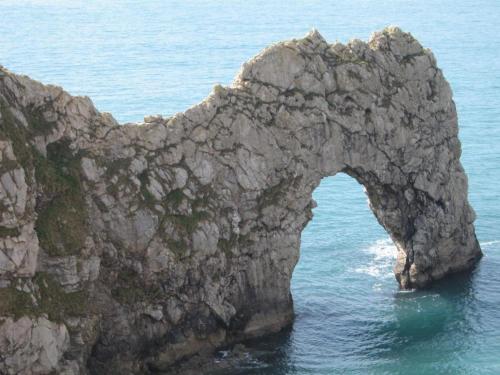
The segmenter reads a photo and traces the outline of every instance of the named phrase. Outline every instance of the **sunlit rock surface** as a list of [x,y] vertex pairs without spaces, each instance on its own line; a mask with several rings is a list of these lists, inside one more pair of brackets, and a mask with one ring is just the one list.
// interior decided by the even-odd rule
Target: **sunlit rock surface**
[[312,216],[312,193],[323,177],[345,172],[365,186],[374,215],[391,236],[399,251],[394,273],[402,288],[422,287],[453,272],[469,269],[481,255],[473,227],[475,215],[467,200],[467,179],[460,162],[457,118],[450,88],[430,51],[425,49],[409,34],[393,27],[374,34],[368,43],[356,40],[346,44],[328,44],[315,30],[302,39],[274,45],[244,65],[231,87],[217,86],[204,102],[172,117],[146,116],[144,123],[119,125],[109,114],[99,113],[88,98],[71,96],[58,87],[44,85],[1,68],[0,74],[0,374],[79,374],[142,373],[170,368],[178,361],[198,353],[208,353],[222,345],[280,330],[294,319],[289,283],[299,254],[301,232]]

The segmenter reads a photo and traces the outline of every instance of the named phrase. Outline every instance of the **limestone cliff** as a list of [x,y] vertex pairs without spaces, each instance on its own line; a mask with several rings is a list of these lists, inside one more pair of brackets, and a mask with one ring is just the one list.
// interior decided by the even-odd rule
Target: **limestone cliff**
[[315,30],[302,39],[275,44],[244,65],[231,87],[216,86],[206,101],[170,118],[146,117],[144,123],[119,125],[109,114],[99,113],[88,98],[71,96],[58,87],[42,84],[0,68],[0,374],[80,374],[145,373],[163,369],[198,352],[208,352],[221,345],[282,329],[294,319],[289,279],[299,256],[301,232],[312,216],[312,193],[323,177],[345,172],[364,185],[374,214],[399,248],[395,274],[402,288],[422,287],[451,273],[471,268],[481,254],[473,229],[474,213],[467,200],[467,179],[459,160],[461,154],[455,107],[450,89],[431,52],[423,48],[412,36],[394,27],[374,34],[368,43],[356,40],[346,44],[328,44]]

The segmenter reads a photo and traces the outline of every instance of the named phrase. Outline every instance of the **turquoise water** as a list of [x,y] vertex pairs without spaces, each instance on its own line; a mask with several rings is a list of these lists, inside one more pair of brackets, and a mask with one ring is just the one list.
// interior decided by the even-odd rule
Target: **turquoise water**
[[330,41],[339,40],[344,42],[353,37],[366,39],[372,31],[394,23],[411,32],[426,46],[431,47],[452,86],[459,114],[460,134],[463,145],[463,163],[469,176],[471,201],[478,215],[475,227],[485,255],[473,275],[459,275],[422,292],[400,293],[391,272],[396,250],[369,210],[361,187],[349,177],[340,175],[324,180],[313,194],[318,203],[313,220],[304,231],[301,258],[293,277],[293,292],[297,316],[293,330],[254,345],[268,354],[252,362],[253,368],[237,372],[250,374],[500,374],[500,203],[498,185],[500,178],[500,6],[499,0],[481,1],[361,1],[167,1],[151,0],[141,4],[137,1],[0,0],[0,64],[48,83],[60,84],[72,93],[91,96],[100,110],[112,112],[121,122],[141,120],[144,115],[159,113],[167,115],[182,111],[204,98],[216,83],[229,84],[243,62],[274,41],[301,36],[314,26]]

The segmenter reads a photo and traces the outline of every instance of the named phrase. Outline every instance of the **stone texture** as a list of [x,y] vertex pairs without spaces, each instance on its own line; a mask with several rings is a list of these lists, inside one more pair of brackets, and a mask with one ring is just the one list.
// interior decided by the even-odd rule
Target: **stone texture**
[[367,43],[355,39],[347,44],[328,44],[315,30],[302,39],[272,45],[243,66],[231,87],[216,86],[206,101],[172,117],[147,116],[143,123],[119,125],[109,114],[99,113],[88,98],[71,96],[58,87],[45,85],[0,68],[0,317],[0,373],[47,374],[53,371],[66,374],[144,373],[156,369],[169,369],[178,361],[199,352],[209,352],[222,345],[280,330],[294,319],[289,280],[299,256],[301,232],[312,216],[312,193],[323,177],[345,172],[365,186],[372,211],[398,247],[395,275],[402,288],[422,287],[453,272],[469,269],[481,255],[473,225],[475,215],[467,200],[467,179],[460,162],[457,118],[450,88],[430,51],[396,27],[375,33]]
[[0,373],[9,375],[22,374],[48,374],[62,369],[64,366],[62,362],[62,353],[69,348],[69,335],[66,327],[62,324],[57,324],[49,321],[44,317],[33,320],[27,317],[24,317],[16,321],[8,317],[0,327],[0,359]]

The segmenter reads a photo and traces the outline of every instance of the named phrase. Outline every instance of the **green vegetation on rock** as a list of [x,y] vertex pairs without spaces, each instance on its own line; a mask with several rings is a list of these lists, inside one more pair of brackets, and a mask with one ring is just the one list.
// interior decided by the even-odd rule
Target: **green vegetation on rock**
[[175,189],[168,193],[164,201],[168,204],[172,204],[173,207],[176,208],[181,204],[183,199],[185,195],[183,193],[181,189]]
[[21,125],[16,127],[16,120],[8,108],[7,104],[2,100],[0,98],[0,112],[1,116],[0,125],[0,139],[9,139],[12,143],[12,147],[18,163],[24,168],[28,170],[32,170],[33,164],[32,148],[28,143],[29,134],[27,129]]
[[[47,157],[43,156],[29,141],[36,135],[45,134],[55,125],[44,120],[40,110],[33,109],[25,114],[29,124],[28,128],[18,123],[4,102],[0,101],[1,120],[0,125],[0,137],[11,141],[17,161],[26,171],[26,178],[29,185],[34,183],[31,176],[34,170],[35,179],[39,190],[39,196],[37,203],[38,216],[35,227],[41,246],[49,255],[58,256],[70,254],[78,254],[83,246],[88,231],[87,227],[86,210],[80,176],[80,155],[73,155],[70,147],[70,140],[64,139],[47,145]],[[16,232],[0,230],[0,233],[11,234]]]
[[153,301],[161,298],[162,290],[158,287],[150,286],[146,287],[138,274],[132,268],[124,268],[118,273],[114,288],[111,291],[112,296],[119,302],[123,304],[131,304],[146,301]]
[[88,294],[85,290],[66,293],[60,285],[51,275],[44,273],[37,273],[34,280],[37,285],[38,285],[40,294],[40,300],[38,309],[39,313],[44,313],[48,315],[50,320],[57,321],[62,321],[65,317],[72,316],[81,316],[88,312]]
[[50,144],[47,148],[47,159],[38,154],[36,161],[35,177],[43,189],[43,194],[47,201],[42,203],[35,229],[38,235],[41,247],[46,250],[49,255],[58,256],[73,254],[78,254],[83,247],[88,231],[85,202],[83,196],[82,186],[80,174],[80,158],[73,155],[69,147],[69,141],[63,140]]
[[18,228],[10,228],[2,226],[0,226],[0,238],[3,237],[16,237],[20,235],[20,232]]
[[178,257],[176,258],[181,258],[187,253],[188,249],[187,245],[185,241],[181,239],[181,240],[168,239],[167,242],[169,249],[174,252],[174,254]]
[[33,299],[31,294],[17,289],[14,285],[4,288],[0,288],[0,316],[11,316],[17,319],[23,316],[37,317],[44,314],[48,315],[49,320],[56,321],[62,321],[65,317],[72,316],[80,316],[86,313],[88,304],[88,296],[86,291],[79,291],[66,293],[60,285],[51,275],[44,273],[37,273],[32,281],[37,288],[39,293],[39,298]]
[[29,293],[17,290],[14,286],[10,286],[6,288],[0,288],[0,316],[11,316],[17,319],[25,315],[29,315],[34,313],[34,308],[32,300]]
[[[120,159],[115,159],[108,163],[103,165],[106,169],[105,177],[107,178],[108,182],[106,187],[107,193],[117,198],[120,187],[128,182],[128,178],[126,174],[121,172],[125,171],[126,172],[130,166],[132,159],[130,158],[122,158]],[[113,183],[108,181],[117,175],[117,181]]]
[[30,127],[35,135],[48,135],[53,131],[56,126],[56,122],[50,121],[46,121],[44,117],[43,112],[44,108],[37,108],[31,107],[29,111],[26,112],[26,117]]
[[189,234],[192,234],[198,225],[200,221],[204,220],[209,218],[209,214],[203,210],[199,212],[194,212],[190,215],[180,215],[178,214],[169,216],[170,220],[175,223],[178,228]]

